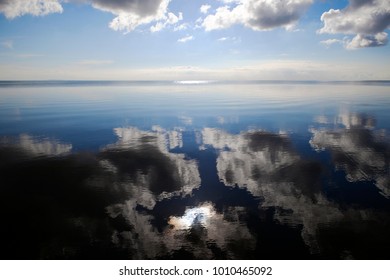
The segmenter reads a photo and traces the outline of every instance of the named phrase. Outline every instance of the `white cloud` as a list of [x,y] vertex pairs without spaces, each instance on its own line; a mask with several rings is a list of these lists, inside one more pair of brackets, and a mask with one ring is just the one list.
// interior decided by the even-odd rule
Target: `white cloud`
[[179,25],[174,27],[174,31],[180,31],[185,30],[189,28],[189,24],[187,23],[183,23]]
[[153,31],[158,31],[169,25],[176,23],[183,18],[181,12],[178,16],[168,12],[168,6],[171,0],[117,0],[113,1],[97,0],[12,0],[0,0],[0,12],[4,14],[7,18],[12,19],[16,17],[28,14],[36,16],[42,16],[54,13],[62,13],[63,9],[61,2],[67,2],[86,3],[91,5],[95,8],[107,12],[109,12],[116,16],[109,24],[110,28],[119,31],[130,32],[142,24],[158,23],[150,29]]
[[326,46],[327,47],[328,47],[334,44],[339,44],[341,43],[342,45],[343,41],[342,40],[336,39],[330,39],[326,40],[320,41],[320,43]]
[[199,29],[203,28],[202,26],[204,19],[201,17],[199,17],[195,22],[194,30],[195,29]]
[[207,14],[209,10],[211,7],[210,5],[206,4],[204,6],[203,4],[200,8],[200,12],[204,14]]
[[183,14],[181,13],[179,13],[179,16],[176,16],[176,15],[172,13],[168,13],[167,21],[166,19],[167,24],[174,24],[178,22],[183,19]]
[[[117,17],[112,20],[109,25],[113,30],[120,31],[131,32],[140,25],[147,24],[158,21],[170,20],[167,11],[170,0],[145,0],[147,1],[135,0],[111,1],[93,0],[93,6],[98,9],[109,12],[117,16]],[[162,28],[161,24],[155,27],[154,31],[161,30]]]
[[342,33],[343,34],[356,34],[354,38],[346,42],[345,47],[348,49],[352,49],[387,45],[387,35],[384,31],[390,27],[390,4],[388,0],[351,0],[349,6],[341,10],[330,9],[329,11],[322,14],[321,19],[324,25],[318,32],[321,34],[325,33],[334,34]]
[[217,8],[216,12],[214,15],[210,15],[205,18],[202,24],[206,31],[208,31],[227,28],[235,24],[239,23],[239,18],[237,14],[237,8],[233,10],[230,10],[228,6],[225,6]]
[[42,16],[47,15],[53,13],[62,13],[63,9],[61,5],[58,0],[28,0],[30,1],[22,0],[0,0],[0,12],[4,14],[6,18],[11,19],[28,14],[35,16]]
[[182,43],[186,43],[185,42],[193,40],[195,38],[191,35],[189,35],[184,37],[183,37],[179,39],[178,38],[178,42]]
[[237,43],[241,42],[240,38],[234,37],[222,37],[218,39],[217,40],[217,41],[222,42],[231,41],[229,42]]
[[383,46],[387,44],[388,40],[388,36],[386,32],[381,32],[374,35],[369,35],[357,34],[351,41],[350,40],[346,46],[347,49],[355,49],[369,47],[374,47]]
[[380,32],[389,27],[390,23],[390,6],[388,0],[374,0],[363,6],[354,7],[353,4],[342,10],[336,10],[332,9],[322,14],[321,20],[325,25],[318,31],[321,33],[329,33],[333,34],[340,33],[351,34],[355,33],[370,34],[374,34]]
[[312,0],[299,0],[281,1],[259,0],[242,0],[238,1],[228,1],[236,4],[233,8],[227,5],[217,8],[216,13],[208,16],[204,19],[202,26],[208,31],[218,29],[222,29],[227,28],[235,24],[241,24],[254,30],[270,30],[279,27],[284,27],[287,29],[292,29],[292,27],[299,19],[306,10],[312,3]]
[[183,19],[183,17],[182,13],[178,13],[180,14],[177,16],[174,14],[170,12],[165,16],[163,17],[164,21],[160,21],[155,24],[157,25],[155,25],[150,28],[151,32],[155,32],[160,31],[166,27],[170,25],[173,25],[177,23]]
[[161,9],[165,11],[170,1],[171,0],[117,0],[113,1],[99,0],[93,0],[85,2],[92,2],[93,7],[119,15],[120,14],[132,14],[141,18],[143,17],[154,16],[160,13]]

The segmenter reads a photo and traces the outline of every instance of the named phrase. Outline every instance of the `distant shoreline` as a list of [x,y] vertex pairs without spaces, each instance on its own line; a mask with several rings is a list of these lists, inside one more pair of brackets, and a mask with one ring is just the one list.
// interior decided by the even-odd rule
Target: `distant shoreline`
[[234,81],[222,80],[0,80],[0,87],[35,87],[58,86],[140,86],[167,85],[190,86],[208,85],[241,84],[239,85],[248,84],[303,84],[307,85],[312,84],[318,84],[361,85],[390,85],[390,80],[367,80],[345,81],[332,81],[310,80],[238,80]]

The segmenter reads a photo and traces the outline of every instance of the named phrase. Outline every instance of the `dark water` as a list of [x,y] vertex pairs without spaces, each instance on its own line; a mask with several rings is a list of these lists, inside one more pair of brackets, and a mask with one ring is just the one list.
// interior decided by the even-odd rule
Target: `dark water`
[[385,82],[369,83],[213,83],[209,84],[167,83],[61,82],[39,83],[1,82],[0,87],[0,238],[2,259],[349,259],[390,259],[390,84]]

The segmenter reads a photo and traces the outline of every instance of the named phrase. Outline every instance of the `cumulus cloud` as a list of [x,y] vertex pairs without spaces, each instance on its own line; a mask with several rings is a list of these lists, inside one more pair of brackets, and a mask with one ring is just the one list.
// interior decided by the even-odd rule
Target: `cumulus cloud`
[[330,45],[336,44],[343,43],[343,41],[338,39],[327,39],[329,40],[324,40],[320,42],[322,44],[326,46],[327,47],[332,46]]
[[225,42],[229,41],[235,43],[240,43],[241,41],[241,39],[237,37],[222,37],[216,40],[219,42]]
[[183,17],[182,13],[178,13],[180,14],[177,16],[174,14],[169,12],[164,18],[163,21],[160,21],[155,24],[157,25],[152,26],[150,30],[152,31],[150,32],[155,32],[160,31],[170,25],[173,25],[177,23],[183,19]]
[[174,27],[174,31],[180,31],[188,29],[190,25],[187,23],[183,23]]
[[140,25],[148,24],[156,22],[156,24],[149,29],[154,33],[161,30],[170,25],[173,25],[182,20],[183,16],[182,14],[176,15],[168,11],[168,6],[171,0],[121,0],[113,1],[93,0],[92,3],[93,7],[105,11],[110,12],[116,16],[109,24],[110,28],[117,31],[131,32]]
[[97,8],[103,10],[111,12],[115,14],[128,13],[132,13],[137,15],[141,17],[144,16],[149,16],[154,15],[158,13],[161,6],[167,5],[170,1],[162,0],[117,0],[113,1],[99,0],[92,0],[92,5]]
[[211,7],[210,5],[206,4],[204,6],[203,4],[200,8],[200,12],[204,14],[207,14],[209,10]]
[[60,13],[64,10],[60,2],[73,2],[90,4],[95,8],[107,12],[109,12],[116,16],[109,24],[110,28],[119,31],[129,32],[141,25],[157,22],[151,29],[151,31],[158,31],[169,25],[176,23],[183,18],[181,14],[178,15],[168,12],[168,6],[171,0],[117,0],[113,1],[95,0],[33,0],[29,1],[19,0],[0,0],[0,12],[10,19],[27,14],[38,16],[42,16],[54,13]]
[[350,40],[346,46],[347,49],[355,49],[369,47],[377,47],[386,45],[388,41],[388,36],[386,32],[381,32],[374,35],[371,35],[357,34],[351,41]]
[[385,30],[389,28],[390,24],[390,6],[388,0],[351,0],[349,6],[342,10],[336,9],[332,9],[322,14],[321,19],[324,25],[318,32],[321,34],[325,33],[334,34],[342,33],[343,34],[355,34],[354,38],[346,43],[345,46],[348,49],[382,46],[387,44],[388,40],[388,36]]
[[58,0],[32,0],[28,1],[22,0],[0,0],[0,12],[4,14],[6,18],[11,19],[28,14],[35,16],[42,16],[47,15],[53,13],[62,13],[63,9],[61,5]]
[[193,40],[195,38],[191,35],[189,35],[184,37],[183,37],[179,39],[178,38],[178,42],[182,43],[186,43],[185,42]]
[[227,5],[217,8],[216,13],[207,16],[204,20],[202,24],[206,31],[227,28],[235,24],[241,24],[254,30],[268,30],[279,27],[284,27],[289,30],[299,19],[306,10],[312,3],[312,0],[271,1],[267,0],[241,0],[239,1],[223,1],[226,3],[233,3],[234,7]]
[[[92,3],[93,7],[105,11],[109,12],[117,16],[110,22],[109,27],[117,31],[123,31],[128,32],[132,31],[137,27],[141,25],[159,21],[169,22],[171,16],[167,12],[170,0],[148,0],[144,1],[138,0],[106,1],[98,0],[93,0]],[[162,29],[161,24],[153,29],[156,31]]]

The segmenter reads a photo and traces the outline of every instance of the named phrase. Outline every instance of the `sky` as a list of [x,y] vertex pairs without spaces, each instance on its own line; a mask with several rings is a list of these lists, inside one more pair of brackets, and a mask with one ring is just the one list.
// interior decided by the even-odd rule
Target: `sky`
[[390,0],[212,0],[0,0],[0,80],[207,80],[390,80],[390,48],[388,43],[390,27]]

